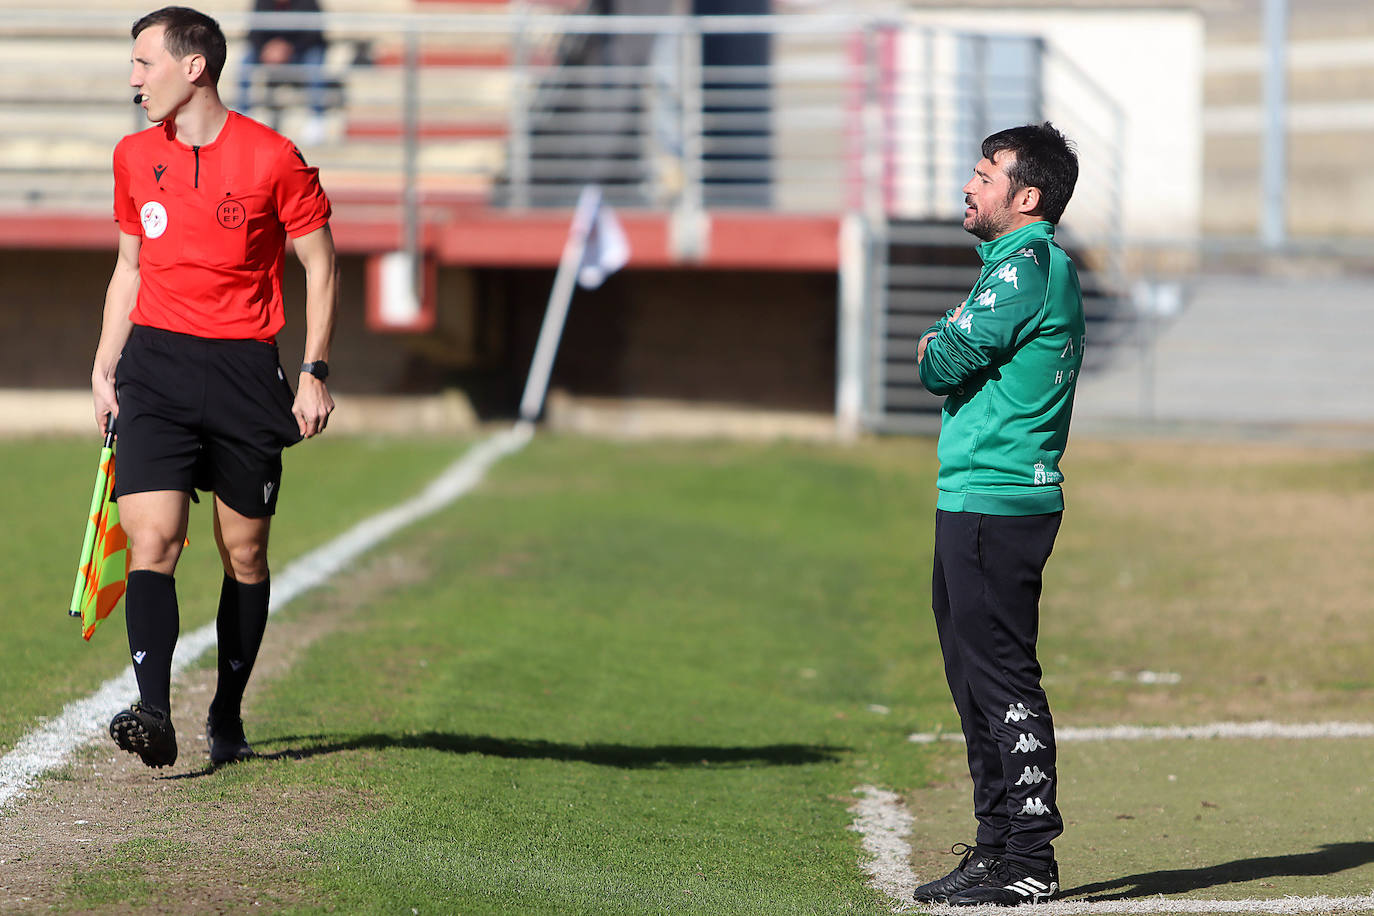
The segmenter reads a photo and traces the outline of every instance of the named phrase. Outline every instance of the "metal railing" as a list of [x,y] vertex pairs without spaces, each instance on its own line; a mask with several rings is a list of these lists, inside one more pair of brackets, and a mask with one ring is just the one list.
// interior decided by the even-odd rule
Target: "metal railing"
[[[823,214],[843,217],[838,410],[842,425],[895,428],[923,410],[901,387],[910,325],[946,301],[946,281],[922,263],[961,234],[962,192],[984,135],[1001,128],[1049,117],[1080,143],[1082,173],[1060,235],[1108,279],[1121,270],[1122,113],[1087,77],[1035,35],[995,36],[911,24],[899,17],[807,14],[768,16],[603,16],[530,13],[522,5],[494,14],[225,16],[232,55],[219,86],[227,104],[239,105],[244,34],[251,23],[324,31],[331,43],[323,68],[330,102],[322,136],[310,136],[310,68],[259,73],[278,85],[273,108],[251,111],[298,141],[335,201],[336,220],[353,217],[391,222],[418,282],[425,224],[457,218],[454,206],[476,204],[515,212],[571,207],[583,185],[596,184],[614,207],[668,214],[670,250],[682,261],[701,255],[708,212],[735,209],[771,214]],[[122,135],[147,125],[127,90],[128,25],[140,14],[0,12],[0,113],[9,129],[0,136],[0,212],[109,214],[112,188],[109,151]],[[928,253],[899,263],[893,252],[915,245]]]
[[[404,16],[275,14],[281,28],[324,28],[332,43],[325,66],[335,90],[325,140],[305,147],[332,189],[388,195],[411,210],[455,195],[514,209],[570,205],[580,184],[599,183],[616,206],[657,210],[740,208],[787,213],[867,212],[870,218],[954,218],[980,134],[1038,111],[1055,114],[1054,85],[1077,86],[1069,132],[1080,132],[1103,172],[1081,185],[1065,224],[1086,239],[1119,238],[1119,195],[1112,166],[1120,146],[1121,115],[1080,75],[1053,77],[1070,65],[1031,38],[1035,61],[1006,80],[959,57],[986,55],[994,39],[882,19],[824,15],[682,17],[422,13]],[[109,150],[121,135],[145,124],[127,105],[127,27],[136,14],[4,12],[0,14],[0,108],[10,128],[0,140],[0,207],[90,210],[107,207]],[[247,15],[224,16],[232,55],[220,84],[227,104],[235,105]],[[308,98],[288,88],[281,129],[299,140]]]

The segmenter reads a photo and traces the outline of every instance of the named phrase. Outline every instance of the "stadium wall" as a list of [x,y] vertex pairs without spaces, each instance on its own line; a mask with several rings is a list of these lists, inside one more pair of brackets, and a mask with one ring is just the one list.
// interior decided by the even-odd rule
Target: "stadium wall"
[[[576,293],[550,388],[574,395],[704,401],[770,409],[829,412],[834,404],[837,281],[834,273],[659,269],[622,271],[597,290]],[[424,394],[457,388],[469,397],[482,417],[511,416],[515,412],[553,279],[553,269],[448,266],[438,269],[436,327],[424,334],[376,332],[365,321],[365,256],[348,254],[340,257],[341,298],[330,385],[343,394]],[[0,389],[80,389],[89,384],[90,365],[99,333],[104,294],[114,262],[113,250],[0,250]],[[286,366],[302,349],[304,278],[298,263],[287,257],[288,324],[279,341]]]

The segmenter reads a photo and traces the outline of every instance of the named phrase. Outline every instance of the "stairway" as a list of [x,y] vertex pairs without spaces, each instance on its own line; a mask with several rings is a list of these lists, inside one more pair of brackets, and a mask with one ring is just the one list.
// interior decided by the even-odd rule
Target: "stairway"
[[[878,431],[896,433],[937,431],[943,398],[932,395],[920,385],[915,354],[920,336],[944,314],[965,300],[981,269],[974,239],[955,222],[896,221],[889,223],[885,259],[880,272],[882,308],[872,309],[867,406],[867,426]],[[1071,240],[1061,239],[1078,269],[1083,296],[1088,343],[1083,368],[1085,377],[1099,371],[1124,352],[1135,328],[1134,314],[1088,258],[1075,252]]]

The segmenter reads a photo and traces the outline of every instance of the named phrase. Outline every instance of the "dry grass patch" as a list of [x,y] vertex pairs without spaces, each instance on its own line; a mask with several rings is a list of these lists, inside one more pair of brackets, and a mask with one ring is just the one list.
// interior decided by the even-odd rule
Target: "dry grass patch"
[[[1374,458],[1362,453],[1237,446],[1124,445],[1089,443],[1074,450],[1064,528],[1047,573],[1043,620],[1047,683],[1085,725],[1121,720],[1185,722],[1230,718],[1374,718],[1374,689],[1365,648],[1374,638],[1374,619],[1367,614],[1374,578]],[[1140,670],[1175,672],[1183,678],[1178,686],[1137,690],[1130,677]]]

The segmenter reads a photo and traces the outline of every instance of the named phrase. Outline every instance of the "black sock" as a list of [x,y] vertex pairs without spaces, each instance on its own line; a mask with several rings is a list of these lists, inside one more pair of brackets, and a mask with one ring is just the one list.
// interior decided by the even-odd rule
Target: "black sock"
[[218,722],[240,717],[242,697],[253,668],[264,634],[268,616],[270,592],[270,578],[254,584],[242,584],[226,574],[223,581],[216,624],[218,643],[218,687],[210,708],[210,717]]
[[149,570],[134,570],[128,574],[125,598],[125,613],[129,644],[142,705],[166,713],[170,711],[170,683],[172,659],[179,632],[179,614],[174,577]]

